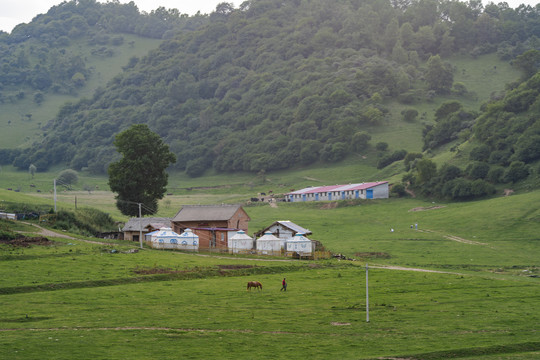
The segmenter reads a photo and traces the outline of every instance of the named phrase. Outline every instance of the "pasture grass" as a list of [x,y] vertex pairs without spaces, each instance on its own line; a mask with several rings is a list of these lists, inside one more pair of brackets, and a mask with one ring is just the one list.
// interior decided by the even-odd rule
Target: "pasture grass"
[[[10,358],[33,358],[39,354],[60,359],[72,358],[75,354],[83,358],[216,358],[296,358],[306,356],[317,358],[339,357],[346,359],[369,359],[390,356],[406,356],[410,358],[434,358],[435,351],[441,359],[452,353],[492,355],[517,347],[512,352],[528,353],[539,350],[536,331],[539,318],[536,308],[539,293],[536,279],[497,279],[466,275],[425,273],[370,269],[370,323],[366,322],[365,297],[365,273],[362,266],[343,266],[314,268],[276,274],[261,274],[256,277],[265,285],[263,291],[245,291],[245,283],[254,276],[224,277],[131,284],[106,287],[52,291],[35,294],[2,295],[3,306],[0,310],[0,325],[4,330],[0,346]],[[279,292],[281,276],[287,277],[289,284],[287,293]],[[253,344],[257,344],[257,352],[253,353]]]
[[[77,239],[50,238],[56,242],[48,247],[15,248],[0,244],[0,302],[0,354],[11,359],[56,358],[124,359],[177,358],[272,359],[310,357],[314,358],[371,359],[391,358],[424,359],[456,358],[482,360],[536,358],[540,352],[540,344],[537,339],[540,294],[539,269],[540,191],[462,203],[435,203],[421,199],[399,199],[305,203],[252,204],[244,207],[251,219],[250,234],[278,220],[290,220],[313,231],[312,237],[334,252],[342,253],[358,260],[282,261],[275,259],[217,254],[196,254],[145,249],[135,253],[128,253],[139,244],[124,241],[87,243],[100,240],[81,237]],[[169,210],[163,205],[160,213],[173,215],[182,203],[215,203],[238,195],[238,199],[250,196],[243,184],[249,182],[246,174],[228,178],[231,188],[180,189],[170,196]],[[306,169],[295,174],[272,176],[248,190],[256,192],[278,183],[327,183],[333,176]],[[0,189],[0,198],[6,201],[51,204],[50,199]],[[365,263],[369,264],[370,323],[366,322]],[[112,194],[104,191],[96,207],[115,210]],[[250,279],[263,282],[263,291],[246,291],[245,285]],[[440,273],[397,270],[389,266],[436,270]],[[280,281],[285,276],[290,284],[286,293],[280,292]],[[200,185],[223,184],[218,176]],[[17,230],[32,231],[28,226],[18,225]]]
[[[278,204],[278,208],[263,206],[245,207],[252,220],[249,225],[252,232],[262,229],[276,220],[290,220],[312,231],[312,238],[320,241],[330,250],[353,257],[359,252],[381,253],[388,254],[389,258],[375,258],[376,263],[395,264],[436,268],[457,268],[476,271],[516,266],[520,271],[535,267],[540,249],[538,234],[540,227],[540,193],[533,192],[523,194],[464,203],[434,203],[413,199],[368,200],[336,203],[337,207],[328,209],[327,203],[302,203]],[[418,231],[413,227],[418,223]]]

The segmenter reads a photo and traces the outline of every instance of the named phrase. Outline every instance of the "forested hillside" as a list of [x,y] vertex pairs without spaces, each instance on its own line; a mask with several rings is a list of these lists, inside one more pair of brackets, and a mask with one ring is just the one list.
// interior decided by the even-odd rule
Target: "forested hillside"
[[[177,12],[160,8],[149,14],[141,14],[133,2],[123,5],[116,2],[102,4],[92,0],[66,2],[53,7],[45,14],[37,15],[30,24],[21,24],[14,28],[11,34],[0,32],[0,53],[1,57],[0,76],[0,88],[9,91],[11,86],[20,87],[26,86],[36,91],[59,93],[73,93],[85,83],[91,72],[84,58],[66,52],[66,48],[71,44],[79,42],[92,48],[92,53],[106,57],[111,56],[115,47],[124,41],[122,34],[135,34],[140,36],[160,39],[173,36],[175,31],[193,29],[206,20],[199,16],[190,18],[181,15]],[[11,100],[8,95],[0,97],[2,101]]]
[[[481,156],[473,161],[501,167],[497,181],[504,181],[504,171],[517,160],[525,166],[537,160],[540,154],[525,138],[540,135],[532,130],[521,136],[527,126],[535,124],[534,115],[539,88],[534,76],[539,63],[540,9],[522,6],[513,10],[504,3],[483,5],[479,0],[470,2],[429,0],[409,1],[368,0],[253,0],[243,2],[238,9],[227,3],[220,4],[210,16],[199,19],[182,16],[155,33],[165,39],[161,46],[147,55],[132,59],[107,87],[98,90],[92,98],[64,105],[54,120],[45,129],[46,137],[26,150],[5,151],[5,159],[24,171],[33,163],[41,171],[60,162],[74,169],[85,169],[102,174],[116,155],[112,143],[115,134],[134,123],[146,123],[166,141],[177,156],[176,168],[198,177],[211,167],[219,171],[269,171],[318,162],[337,162],[353,152],[362,152],[372,146],[370,131],[386,126],[386,119],[391,115],[390,102],[405,104],[411,109],[400,114],[404,122],[418,121],[415,106],[445,95],[460,97],[472,96],[463,84],[454,82],[455,68],[446,60],[449,55],[477,56],[493,52],[523,71],[525,84],[509,84],[507,96],[493,97],[493,102],[476,111],[465,110],[459,101],[444,103],[422,133],[425,154],[397,151],[382,158],[379,164],[381,168],[404,158],[411,171],[405,183],[427,192],[461,198],[448,189],[444,193],[433,179],[440,175],[423,156],[464,134],[481,143],[481,149],[497,150],[505,160],[497,162]],[[481,130],[482,126],[498,134],[497,126],[504,126],[514,133],[512,140],[523,136],[523,142],[498,141]],[[116,20],[119,15],[111,14],[101,21],[109,26],[124,24],[126,32],[145,31],[150,27]],[[483,180],[481,195],[491,192],[486,175],[471,179],[471,170],[458,169],[451,180]],[[87,2],[78,1],[59,6],[58,10],[69,7],[80,12]],[[35,24],[8,37],[25,35],[35,27],[46,25],[36,19]],[[418,171],[416,163],[429,164],[429,172]],[[157,21],[158,13],[147,18]]]

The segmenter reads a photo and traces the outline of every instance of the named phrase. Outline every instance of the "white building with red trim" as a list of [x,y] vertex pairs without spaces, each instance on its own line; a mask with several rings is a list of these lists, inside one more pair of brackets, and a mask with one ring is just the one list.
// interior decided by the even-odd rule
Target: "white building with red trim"
[[371,182],[354,184],[310,187],[298,190],[285,194],[287,201],[292,202],[319,201],[331,201],[357,199],[383,199],[389,197],[389,187],[387,181],[380,181],[378,182]]

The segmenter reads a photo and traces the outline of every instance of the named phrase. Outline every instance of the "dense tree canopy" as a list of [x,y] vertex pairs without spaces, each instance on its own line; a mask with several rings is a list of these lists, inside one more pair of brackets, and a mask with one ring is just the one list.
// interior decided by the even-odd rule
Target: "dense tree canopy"
[[118,208],[124,215],[137,216],[139,212],[139,203],[143,204],[141,210],[143,215],[156,213],[158,209],[158,200],[164,197],[168,180],[167,167],[176,161],[175,156],[169,150],[169,146],[163,143],[162,139],[144,124],[132,126],[115,137],[114,143],[118,151],[123,156],[120,160],[111,164],[108,169],[109,177],[109,185],[112,191],[116,193],[116,204]]
[[[45,89],[54,87],[58,80],[41,68],[32,67],[26,52],[9,46],[26,41],[24,36],[35,33],[44,38],[70,40],[86,31],[93,46],[105,44],[108,49],[121,40],[107,32],[114,30],[164,38],[161,46],[144,57],[131,59],[122,72],[90,99],[65,104],[47,128],[47,136],[26,150],[10,155],[16,167],[26,170],[32,162],[40,170],[61,162],[76,170],[84,168],[96,173],[103,172],[114,159],[113,134],[123,131],[134,123],[145,124],[161,137],[178,159],[174,167],[192,176],[200,176],[210,167],[218,171],[269,171],[321,161],[338,162],[352,152],[362,152],[370,148],[371,133],[386,124],[391,115],[387,100],[397,100],[412,108],[417,102],[431,101],[436,94],[466,94],[466,89],[453,83],[453,68],[446,57],[457,52],[474,56],[496,52],[501,59],[510,60],[530,79],[522,85],[511,85],[505,98],[485,106],[483,114],[465,110],[458,102],[443,105],[424,130],[424,150],[433,151],[465,134],[474,134],[480,143],[489,147],[489,159],[477,160],[504,167],[517,160],[527,164],[539,157],[534,135],[538,135],[535,117],[525,115],[525,111],[539,111],[537,75],[532,74],[536,66],[540,7],[521,6],[512,10],[506,3],[482,5],[479,1],[435,0],[383,1],[313,0],[309,1],[251,0],[242,3],[238,9],[224,2],[209,16],[186,17],[163,9],[142,16],[132,3],[120,6],[116,2],[99,5],[92,1],[72,1],[51,9],[46,18],[72,19],[63,23],[65,33],[46,32],[51,21],[39,18],[28,27],[21,26],[9,36],[0,37],[0,45],[11,49],[6,82],[27,77],[19,69],[32,69],[34,87]],[[75,84],[83,84],[88,74],[83,59],[64,60],[58,73]],[[378,166],[383,167],[408,156],[403,149],[381,157]],[[460,193],[448,186],[445,193],[466,198],[475,191]],[[406,121],[415,122],[418,114],[411,111],[403,114]],[[418,171],[414,164],[420,163],[420,174],[424,174],[423,162],[412,160],[409,165],[412,171]],[[436,170],[431,179],[422,182],[429,187],[440,175]],[[472,175],[484,174],[485,166],[479,165]],[[104,26],[104,33],[93,27],[98,22]],[[513,130],[504,133],[501,128]]]

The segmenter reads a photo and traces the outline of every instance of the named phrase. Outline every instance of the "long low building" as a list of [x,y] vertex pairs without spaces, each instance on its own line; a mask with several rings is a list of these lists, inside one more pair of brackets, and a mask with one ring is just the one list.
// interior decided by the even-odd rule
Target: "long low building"
[[287,201],[292,202],[319,201],[329,201],[355,199],[383,199],[389,197],[389,189],[387,181],[380,181],[378,182],[371,182],[354,184],[310,187],[298,190],[285,194]]

